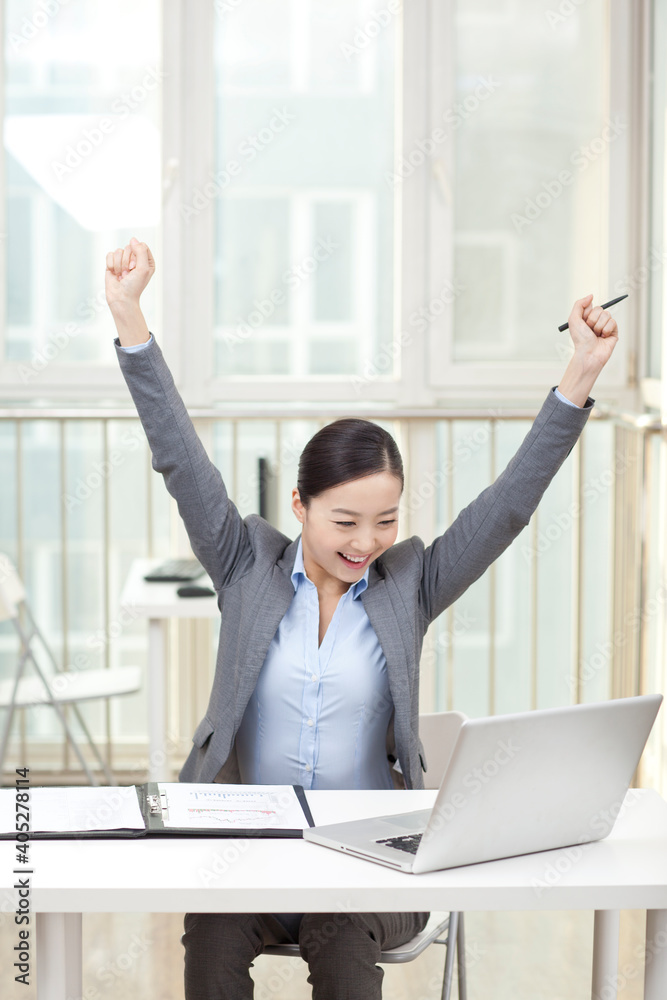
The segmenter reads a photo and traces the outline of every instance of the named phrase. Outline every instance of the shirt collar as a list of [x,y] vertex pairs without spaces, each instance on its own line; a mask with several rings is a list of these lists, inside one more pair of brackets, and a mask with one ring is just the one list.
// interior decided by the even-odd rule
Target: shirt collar
[[[300,535],[293,568],[291,575],[291,579],[296,592],[300,579],[309,580],[304,567],[302,548],[302,536]],[[352,599],[358,598],[368,586],[368,580],[370,565],[368,565],[361,579],[357,581],[349,588],[352,592]]]

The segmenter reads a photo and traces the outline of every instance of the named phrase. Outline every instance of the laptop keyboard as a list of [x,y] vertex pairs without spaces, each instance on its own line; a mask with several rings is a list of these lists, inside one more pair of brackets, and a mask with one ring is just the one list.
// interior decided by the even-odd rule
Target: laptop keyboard
[[396,849],[412,854],[416,854],[422,837],[422,832],[410,835],[403,835],[374,841],[379,844],[385,844]]

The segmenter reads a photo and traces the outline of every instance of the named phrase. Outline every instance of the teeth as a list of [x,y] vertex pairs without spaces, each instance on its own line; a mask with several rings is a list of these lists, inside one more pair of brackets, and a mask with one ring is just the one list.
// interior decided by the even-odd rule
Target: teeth
[[344,553],[343,552],[344,557],[349,560],[355,562],[363,562],[368,557],[358,557],[350,556]]

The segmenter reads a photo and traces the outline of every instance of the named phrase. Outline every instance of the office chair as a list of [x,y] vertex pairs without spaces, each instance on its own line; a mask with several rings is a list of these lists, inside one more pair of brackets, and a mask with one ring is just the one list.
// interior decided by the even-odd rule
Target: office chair
[[[440,944],[446,947],[441,1000],[450,1000],[455,950],[457,962],[458,1000],[467,1000],[467,990],[465,970],[465,937],[463,912],[432,912],[424,929],[405,944],[381,953],[379,964],[400,964],[414,960],[431,944]],[[426,788],[439,788],[454,743],[460,726],[465,716],[457,712],[420,714],[420,735],[424,748],[428,768],[424,779]],[[287,957],[300,955],[298,944],[266,945],[262,954]]]
[[[16,708],[50,705],[54,709],[62,724],[67,738],[91,784],[99,784],[86,762],[67,720],[62,705],[71,705],[93,752],[102,769],[109,784],[114,784],[113,776],[92,738],[78,707],[80,701],[119,696],[135,692],[140,689],[140,667],[131,666],[92,670],[61,670],[35,621],[26,597],[25,589],[15,569],[7,556],[0,554],[0,621],[11,621],[19,637],[21,646],[14,677],[0,682],[0,708],[7,708],[7,713],[0,743],[0,778],[2,773],[12,719]],[[33,651],[38,640],[52,669],[51,673],[44,672]],[[37,676],[22,676],[28,662],[33,666]],[[28,628],[23,627],[19,616],[22,609]]]

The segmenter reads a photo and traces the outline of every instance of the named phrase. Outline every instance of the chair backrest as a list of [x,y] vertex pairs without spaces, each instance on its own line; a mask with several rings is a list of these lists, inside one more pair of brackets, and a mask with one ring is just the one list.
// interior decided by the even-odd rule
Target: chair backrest
[[439,788],[461,725],[467,718],[463,713],[455,711],[447,712],[419,714],[419,734],[423,744],[428,768],[424,775],[425,788],[435,789]]
[[25,589],[12,563],[5,554],[0,553],[0,621],[18,618],[18,607],[25,599]]

